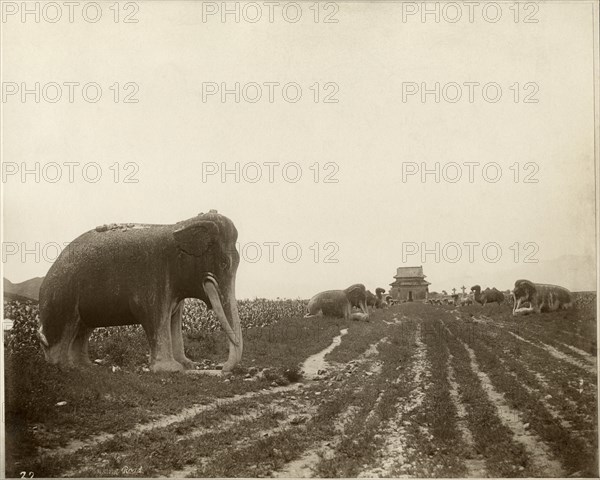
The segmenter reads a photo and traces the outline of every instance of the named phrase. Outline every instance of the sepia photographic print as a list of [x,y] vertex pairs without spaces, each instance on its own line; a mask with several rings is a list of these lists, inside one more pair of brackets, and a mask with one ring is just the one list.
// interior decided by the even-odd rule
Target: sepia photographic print
[[384,1],[0,0],[2,251],[2,408],[0,475],[11,478],[598,478],[598,311],[599,7],[598,0]]

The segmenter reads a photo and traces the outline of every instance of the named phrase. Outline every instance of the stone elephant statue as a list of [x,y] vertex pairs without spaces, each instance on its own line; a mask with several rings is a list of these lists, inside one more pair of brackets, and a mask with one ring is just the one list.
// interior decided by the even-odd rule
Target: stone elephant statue
[[[368,319],[367,300],[366,287],[362,284],[355,284],[344,290],[330,290],[319,293],[312,297],[308,304],[306,318],[318,315],[320,313],[326,316],[331,316],[348,319],[357,319],[364,320]],[[363,312],[360,314],[352,314],[352,307],[357,307]]]
[[141,324],[147,336],[150,348],[150,367],[152,371],[176,371],[194,368],[194,363],[185,356],[181,325],[184,298],[197,298],[205,302],[215,313],[229,340],[229,357],[223,368],[224,373],[229,372],[241,359],[243,347],[242,333],[235,294],[235,280],[240,257],[236,249],[237,231],[230,219],[212,211],[172,225],[132,224],[104,225],[81,235],[62,252],[50,269],[41,286],[39,299],[41,326],[38,335],[47,361],[54,364],[71,365],[91,364],[87,351],[90,334],[95,327]]
[[[538,284],[527,280],[522,279],[516,281],[512,294],[514,299],[513,312],[514,316],[551,311],[570,308],[572,304],[571,292],[565,288],[560,286],[544,284]],[[521,308],[521,304],[528,302],[532,305],[528,308]]]

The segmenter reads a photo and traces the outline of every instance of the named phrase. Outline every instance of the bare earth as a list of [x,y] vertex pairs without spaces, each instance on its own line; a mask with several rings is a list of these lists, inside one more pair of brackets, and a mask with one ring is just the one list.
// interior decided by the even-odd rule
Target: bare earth
[[[405,304],[374,312],[370,324],[348,323],[322,352],[304,360],[304,380],[284,386],[272,386],[183,408],[115,432],[90,431],[88,437],[37,451],[34,467],[53,476],[86,477],[102,476],[223,477],[534,477],[597,476],[597,369],[594,332],[580,322],[576,313],[556,313],[512,319],[509,306],[461,307]],[[226,381],[251,383],[259,380],[242,374]]]

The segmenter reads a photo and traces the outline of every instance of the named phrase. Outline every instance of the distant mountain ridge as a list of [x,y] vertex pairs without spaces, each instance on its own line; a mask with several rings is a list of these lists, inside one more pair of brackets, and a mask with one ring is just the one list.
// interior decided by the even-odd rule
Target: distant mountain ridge
[[21,303],[34,303],[37,301],[36,300],[16,294],[10,293],[8,292],[4,292],[4,300],[7,301],[17,301]]
[[11,295],[28,298],[37,301],[39,300],[39,293],[40,287],[45,277],[36,277],[19,283],[13,283],[9,280],[5,278],[3,279],[4,293],[7,298]]

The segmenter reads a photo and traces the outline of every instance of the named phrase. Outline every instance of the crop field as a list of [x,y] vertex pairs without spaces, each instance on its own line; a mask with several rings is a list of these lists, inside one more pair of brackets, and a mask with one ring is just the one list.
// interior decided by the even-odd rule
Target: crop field
[[[297,304],[286,304],[292,315],[272,322],[262,322],[260,313],[245,327],[243,364],[229,378],[195,372],[156,375],[147,371],[147,344],[139,328],[119,329],[96,335],[89,348],[96,366],[81,370],[63,370],[45,363],[37,347],[10,343],[5,357],[6,445],[6,476],[65,477],[579,477],[598,477],[597,383],[595,294],[580,294],[573,310],[514,318],[509,305],[461,306],[408,303],[373,312],[369,323],[330,318],[301,319]],[[226,340],[223,332],[186,329],[187,355],[211,368],[226,358]],[[35,316],[34,306],[25,315]]]

